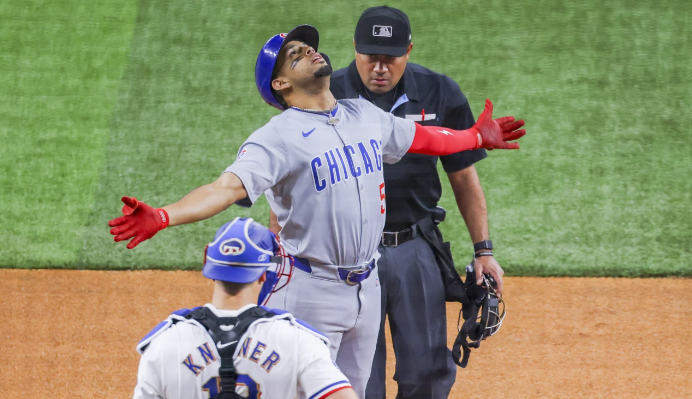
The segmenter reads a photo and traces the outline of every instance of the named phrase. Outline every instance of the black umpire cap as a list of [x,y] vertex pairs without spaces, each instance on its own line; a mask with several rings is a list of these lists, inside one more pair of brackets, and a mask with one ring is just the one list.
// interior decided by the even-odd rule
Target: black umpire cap
[[406,14],[398,9],[386,6],[379,6],[367,9],[362,14],[357,23],[354,39],[356,51],[361,54],[382,54],[397,57],[405,55],[411,40],[411,29],[409,20]]

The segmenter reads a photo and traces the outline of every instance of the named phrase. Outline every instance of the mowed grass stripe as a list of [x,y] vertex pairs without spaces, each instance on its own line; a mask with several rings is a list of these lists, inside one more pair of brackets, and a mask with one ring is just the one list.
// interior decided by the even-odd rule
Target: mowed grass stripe
[[[691,53],[674,50],[691,47],[692,4],[684,1],[671,2],[663,9],[651,3],[633,1],[565,3],[553,1],[515,2],[496,13],[488,13],[464,26],[465,53],[470,54],[450,70],[478,110],[484,95],[496,99],[497,115],[512,113],[526,119],[529,133],[523,140],[520,152],[495,152],[478,166],[490,209],[491,235],[497,247],[496,255],[508,273],[516,275],[635,276],[692,275],[692,215],[689,211],[692,188],[692,145],[687,128],[692,121],[688,106],[692,83]],[[463,223],[444,224],[447,237],[467,237]],[[456,244],[455,254],[469,260],[468,244],[463,251]],[[467,9],[473,16],[482,9]],[[448,195],[444,204],[453,207]],[[473,30],[486,33],[473,36]]]
[[103,147],[108,136],[110,119],[131,38],[136,12],[136,1],[88,1],[68,0],[58,1],[0,1],[0,122],[0,239],[0,267],[62,267],[74,265],[81,245],[81,229],[93,204],[94,187],[103,161]]
[[[692,87],[689,55],[677,50],[690,47],[690,4],[679,0],[662,7],[626,0],[606,4],[592,0],[576,4],[548,1],[489,2],[476,0],[467,2],[445,1],[423,9],[411,0],[395,4],[409,14],[413,27],[414,49],[411,60],[447,74],[459,82],[477,116],[486,97],[494,99],[497,116],[511,113],[526,119],[530,130],[519,152],[495,152],[478,166],[490,209],[491,235],[497,246],[498,259],[511,275],[691,275],[692,221],[687,208],[690,202],[691,143],[685,130],[691,119],[684,104]],[[339,3],[324,7],[314,3],[286,4],[281,2],[233,3],[212,0],[197,4],[157,1],[141,2],[130,59],[114,115],[94,211],[89,218],[77,266],[92,268],[199,268],[203,248],[219,225],[235,216],[253,216],[266,224],[268,208],[264,199],[250,210],[235,208],[205,222],[166,230],[131,252],[113,243],[105,222],[118,215],[120,195],[133,195],[157,207],[176,200],[193,188],[212,180],[234,159],[237,148],[247,136],[276,113],[257,96],[253,77],[256,53],[269,36],[302,23],[313,23],[322,33],[321,51],[329,53],[336,68],[346,66],[353,58],[352,36],[359,15],[371,2]],[[451,190],[446,188],[442,202],[450,212],[443,228],[461,266],[469,259],[470,244],[464,223],[455,210]]]
[[238,147],[249,133],[262,125],[274,112],[256,96],[254,86],[254,58],[261,43],[256,38],[264,36],[261,20],[250,17],[254,3],[249,3],[240,8],[228,2],[210,1],[201,3],[161,2],[141,2],[128,67],[123,80],[123,90],[114,113],[113,130],[107,146],[106,162],[97,194],[98,202],[90,221],[78,265],[85,268],[156,268],[187,269],[201,266],[204,246],[213,239],[214,229],[236,215],[253,215],[264,222],[268,216],[266,201],[250,210],[241,210],[237,207],[205,222],[165,230],[132,251],[126,249],[124,244],[114,244],[106,222],[119,215],[122,195],[134,196],[154,206],[161,206],[175,201],[197,186],[213,181],[234,160]]

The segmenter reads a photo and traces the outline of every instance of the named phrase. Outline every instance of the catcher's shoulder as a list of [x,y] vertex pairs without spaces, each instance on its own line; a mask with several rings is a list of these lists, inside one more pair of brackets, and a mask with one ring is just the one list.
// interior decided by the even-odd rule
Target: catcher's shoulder
[[189,309],[185,308],[174,311],[164,320],[159,323],[146,334],[138,343],[136,348],[139,353],[143,354],[147,351],[162,351],[173,346],[178,346],[181,336],[191,337],[198,336],[203,337],[204,331],[202,327],[195,322],[187,318],[188,314],[200,307]]
[[326,335],[308,323],[300,319],[295,318],[292,314],[284,310],[264,307],[263,308],[273,313],[274,316],[264,320],[271,324],[275,328],[284,330],[283,335],[290,334],[299,337],[310,337],[315,338],[329,345],[329,340]]

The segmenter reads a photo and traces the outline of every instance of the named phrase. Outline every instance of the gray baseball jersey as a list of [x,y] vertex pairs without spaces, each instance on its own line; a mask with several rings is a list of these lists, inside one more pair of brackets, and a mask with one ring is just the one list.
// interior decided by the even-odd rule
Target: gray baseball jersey
[[345,266],[356,266],[369,262],[375,257],[385,221],[385,193],[382,162],[396,163],[411,146],[415,130],[414,122],[393,116],[362,99],[339,100],[337,108],[330,116],[288,109],[251,135],[239,150],[236,161],[225,170],[239,176],[253,204],[264,192],[282,228],[280,236],[287,251],[293,255],[310,259],[311,263]]

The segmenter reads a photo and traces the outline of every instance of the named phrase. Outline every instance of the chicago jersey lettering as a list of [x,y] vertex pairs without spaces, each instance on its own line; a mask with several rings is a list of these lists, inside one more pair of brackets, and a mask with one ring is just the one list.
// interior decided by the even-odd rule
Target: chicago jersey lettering
[[239,176],[253,204],[264,193],[282,228],[280,237],[289,254],[309,259],[313,262],[346,267],[366,264],[375,257],[385,220],[383,189],[383,162],[395,163],[409,150],[415,131],[415,122],[395,117],[362,99],[338,100],[338,108],[331,118],[294,109],[288,109],[251,135],[238,151],[245,154],[225,170]]

